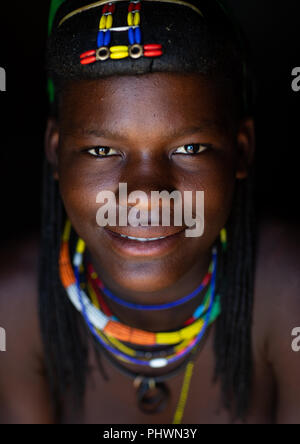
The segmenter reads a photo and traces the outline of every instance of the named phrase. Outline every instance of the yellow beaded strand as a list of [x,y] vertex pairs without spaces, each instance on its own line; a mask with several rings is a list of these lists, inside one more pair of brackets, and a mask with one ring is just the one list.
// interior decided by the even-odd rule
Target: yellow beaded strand
[[181,424],[182,419],[186,404],[190,385],[192,375],[194,366],[194,362],[189,362],[187,365],[184,376],[184,379],[182,387],[180,396],[174,416],[172,424]]

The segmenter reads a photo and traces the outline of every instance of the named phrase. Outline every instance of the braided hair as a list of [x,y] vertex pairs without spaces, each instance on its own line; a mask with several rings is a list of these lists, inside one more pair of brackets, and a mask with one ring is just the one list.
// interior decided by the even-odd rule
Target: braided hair
[[[166,55],[157,59],[148,59],[113,61],[82,67],[78,61],[81,53],[90,49],[95,39],[94,35],[99,21],[99,8],[94,8],[74,16],[60,25],[61,20],[69,13],[90,3],[85,0],[53,0],[50,17],[47,59],[51,112],[54,116],[58,115],[60,93],[67,81],[75,79],[94,79],[114,75],[140,75],[153,72],[196,72],[223,82],[232,92],[233,113],[241,117],[251,113],[251,92],[247,54],[241,35],[217,0],[194,0],[190,2],[201,10],[203,17],[199,17],[193,10],[181,5],[145,1],[145,21],[144,34],[153,43],[166,43]],[[255,233],[253,193],[253,172],[244,180],[237,180],[231,214],[226,224],[228,236],[226,252],[219,244],[219,266],[216,290],[221,297],[221,316],[217,319],[214,341],[215,364],[214,381],[220,379],[224,405],[238,417],[244,418],[247,412],[252,384],[252,363],[251,334],[254,274]],[[57,183],[53,178],[50,164],[45,160],[44,170],[42,236],[39,281],[39,310],[47,373],[52,393],[53,405],[58,421],[61,417],[66,389],[71,388],[75,404],[79,409],[82,404],[88,367],[88,330],[66,296],[59,277],[59,251],[65,214]],[[101,362],[101,353],[95,345],[95,352],[103,378],[108,379]],[[120,3],[120,15],[126,13],[125,1]],[[116,44],[124,43],[120,36]],[[71,251],[76,242],[71,240]]]

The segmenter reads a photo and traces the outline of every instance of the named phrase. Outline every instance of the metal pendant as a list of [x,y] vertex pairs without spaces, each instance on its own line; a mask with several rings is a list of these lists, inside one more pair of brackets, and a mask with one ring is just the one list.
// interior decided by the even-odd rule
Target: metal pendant
[[137,382],[138,384],[137,395],[138,405],[140,410],[144,413],[149,414],[153,414],[162,412],[167,407],[169,400],[170,396],[170,392],[168,386],[163,382],[157,382],[153,379],[141,379],[139,378],[138,382],[136,380],[134,385],[137,386]]

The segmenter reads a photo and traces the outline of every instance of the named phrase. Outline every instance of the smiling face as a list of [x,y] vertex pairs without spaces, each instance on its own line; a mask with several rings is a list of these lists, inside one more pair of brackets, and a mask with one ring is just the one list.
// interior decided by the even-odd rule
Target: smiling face
[[[47,154],[54,167],[54,173],[60,184],[61,195],[68,215],[76,231],[85,241],[95,266],[108,281],[114,281],[118,287],[130,290],[153,292],[173,285],[193,268],[196,272],[204,257],[208,257],[212,245],[225,224],[230,212],[236,178],[245,178],[253,146],[253,127],[251,121],[238,122],[233,116],[229,99],[214,82],[199,75],[157,73],[140,76],[128,76],[89,81],[78,81],[69,83],[61,98],[59,123],[49,122],[47,137]],[[96,221],[96,215],[99,208],[96,198],[100,191],[111,191],[116,195],[117,203],[124,205],[118,198],[119,183],[127,183],[127,193],[137,190],[143,191],[150,197],[152,191],[194,191],[204,191],[204,234],[200,237],[185,237],[184,227],[99,227]],[[123,236],[128,236],[140,239],[134,240]]]

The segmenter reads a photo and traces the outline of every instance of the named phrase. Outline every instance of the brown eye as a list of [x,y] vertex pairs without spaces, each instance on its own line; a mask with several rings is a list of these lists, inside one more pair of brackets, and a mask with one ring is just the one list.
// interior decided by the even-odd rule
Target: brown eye
[[88,150],[89,151],[87,152],[96,157],[108,157],[117,154],[117,151],[109,147],[104,147],[100,146],[98,147],[94,147]]
[[176,149],[175,154],[190,154],[195,155],[193,154],[198,154],[204,151],[208,148],[206,145],[204,145],[197,143],[199,144],[188,144],[180,147]]

